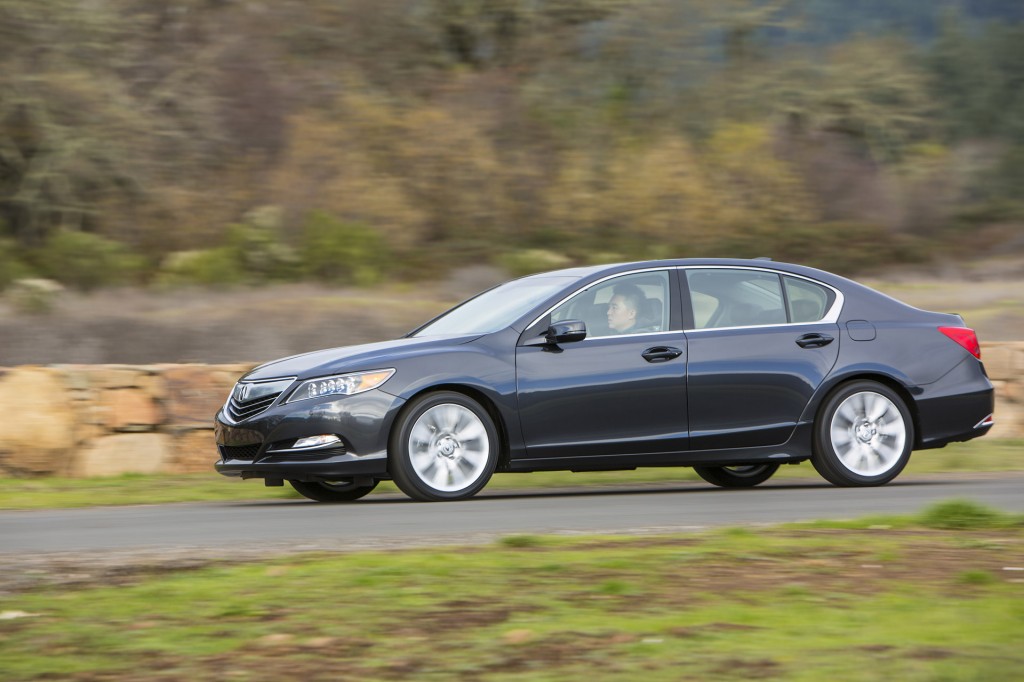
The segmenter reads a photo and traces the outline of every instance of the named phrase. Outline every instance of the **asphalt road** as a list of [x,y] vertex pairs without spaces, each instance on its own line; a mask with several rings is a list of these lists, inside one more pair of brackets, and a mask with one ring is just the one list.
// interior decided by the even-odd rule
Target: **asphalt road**
[[799,520],[854,518],[870,514],[913,513],[936,501],[964,497],[1005,511],[1024,512],[1024,473],[955,478],[945,476],[906,478],[881,488],[838,489],[814,481],[770,483],[751,490],[722,490],[693,482],[667,487],[503,493],[485,493],[471,500],[453,503],[418,504],[396,496],[378,496],[347,505],[326,505],[303,501],[259,501],[181,504],[60,510],[0,512],[0,554],[122,550],[179,549],[223,550],[264,547],[345,548],[472,542],[507,534],[545,533],[668,532],[722,525],[767,524]]

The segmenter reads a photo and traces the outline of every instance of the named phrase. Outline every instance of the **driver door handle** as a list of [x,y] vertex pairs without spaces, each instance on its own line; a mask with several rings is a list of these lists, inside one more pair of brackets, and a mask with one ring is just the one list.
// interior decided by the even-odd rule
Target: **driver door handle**
[[803,348],[816,348],[825,346],[829,344],[834,340],[833,337],[826,334],[816,333],[809,333],[799,337],[796,341],[797,345]]
[[682,355],[683,351],[675,347],[657,346],[645,350],[642,354],[642,357],[649,362],[653,363],[660,362],[664,362],[673,359]]

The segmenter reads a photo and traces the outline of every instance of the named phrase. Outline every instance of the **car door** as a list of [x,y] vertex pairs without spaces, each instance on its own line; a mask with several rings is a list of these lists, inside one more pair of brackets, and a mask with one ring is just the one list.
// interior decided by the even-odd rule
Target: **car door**
[[[597,457],[685,451],[687,437],[685,375],[686,367],[686,341],[681,329],[676,273],[671,269],[655,269],[610,277],[587,286],[531,325],[524,333],[517,348],[516,365],[519,416],[528,459]],[[555,346],[536,344],[550,323],[572,319],[583,320],[589,333],[584,340]],[[616,307],[624,299],[620,292],[639,292],[635,324],[627,329],[611,328]]]
[[805,278],[757,268],[696,267],[684,269],[680,279],[689,308],[685,311],[688,343],[687,377],[691,451],[775,445],[787,442],[813,393],[837,361],[840,337],[836,321],[843,300],[839,291]]

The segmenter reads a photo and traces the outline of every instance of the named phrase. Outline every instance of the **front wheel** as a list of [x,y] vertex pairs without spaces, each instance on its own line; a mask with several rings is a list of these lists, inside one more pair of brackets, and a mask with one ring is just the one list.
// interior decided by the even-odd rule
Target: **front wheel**
[[292,487],[305,497],[320,502],[336,503],[353,501],[362,498],[373,490],[377,484],[376,480],[369,484],[358,484],[350,480],[344,480],[321,482],[308,482],[289,480]]
[[484,487],[495,469],[499,451],[499,435],[492,419],[480,403],[461,393],[443,391],[424,395],[411,402],[399,419],[392,433],[389,450],[389,467],[395,484],[408,496],[419,501],[456,500],[471,497]]
[[837,486],[875,486],[884,484],[895,478],[908,463],[914,441],[914,427],[910,413],[903,399],[893,390],[877,382],[862,380],[842,385],[829,396],[822,407],[814,428],[814,448],[812,464],[822,477]]
[[720,467],[706,466],[693,466],[697,474],[706,481],[721,487],[753,487],[769,479],[780,466],[776,464],[725,466]]

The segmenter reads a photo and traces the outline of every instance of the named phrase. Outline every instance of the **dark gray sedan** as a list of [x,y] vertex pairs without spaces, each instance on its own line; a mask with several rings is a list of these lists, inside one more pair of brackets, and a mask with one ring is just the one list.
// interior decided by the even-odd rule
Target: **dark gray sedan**
[[266,363],[241,377],[215,421],[220,473],[280,485],[286,480],[305,496],[324,502],[357,500],[386,478],[417,500],[455,500],[475,495],[495,472],[617,470],[648,466],[692,466],[706,480],[719,486],[752,486],[767,480],[781,464],[809,460],[825,479],[840,486],[881,485],[898,476],[912,452],[985,435],[993,424],[993,386],[986,377],[976,336],[958,315],[922,311],[845,278],[811,268],[762,260],[688,259],[576,268],[535,275],[505,283],[464,302],[398,340],[319,351]]

